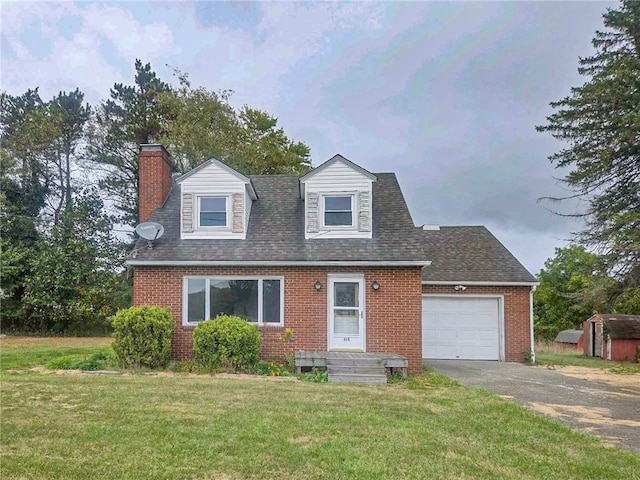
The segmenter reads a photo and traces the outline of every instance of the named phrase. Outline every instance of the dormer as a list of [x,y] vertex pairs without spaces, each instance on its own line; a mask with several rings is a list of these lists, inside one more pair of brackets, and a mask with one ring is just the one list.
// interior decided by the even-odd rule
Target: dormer
[[301,197],[305,203],[305,239],[350,238],[372,238],[372,188],[373,182],[377,181],[377,177],[371,173],[338,154],[333,157],[307,174],[300,178],[300,187]]
[[180,189],[181,202],[180,239],[246,239],[252,202],[258,199],[250,179],[216,159],[211,159],[203,164],[178,178],[176,182]]

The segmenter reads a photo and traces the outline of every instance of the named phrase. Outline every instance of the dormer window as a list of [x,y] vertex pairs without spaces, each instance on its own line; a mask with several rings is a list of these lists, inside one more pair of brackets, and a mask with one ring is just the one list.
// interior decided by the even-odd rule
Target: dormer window
[[373,216],[372,205],[373,183],[377,181],[376,176],[348,160],[340,155],[336,155],[326,162],[300,178],[300,195],[304,202],[305,226],[305,239],[319,239],[358,238],[369,239],[373,238]]
[[228,198],[225,196],[200,196],[198,203],[198,215],[199,227],[228,227],[227,214],[227,210]]
[[354,195],[323,195],[324,206],[324,226],[329,227],[354,227]]
[[246,239],[252,205],[258,198],[252,184],[251,180],[223,163],[215,159],[211,159],[175,180],[180,189],[181,199],[181,213],[180,238],[186,240],[226,239],[241,240]]

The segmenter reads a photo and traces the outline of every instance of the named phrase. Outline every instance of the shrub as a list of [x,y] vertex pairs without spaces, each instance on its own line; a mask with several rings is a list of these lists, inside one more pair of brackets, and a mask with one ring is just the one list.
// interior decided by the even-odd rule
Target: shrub
[[171,338],[174,327],[174,320],[169,310],[165,308],[145,306],[128,308],[117,313],[112,323],[114,330],[114,341],[112,347],[118,363],[124,367],[129,368],[133,367],[137,368],[144,367],[156,368],[164,366],[168,363],[171,351]]
[[525,361],[525,363],[531,365],[535,364],[535,356],[534,352],[530,349],[523,351],[523,357]]
[[193,336],[194,349],[193,347],[194,358],[199,364],[207,368],[221,368],[219,367],[238,369],[249,368],[257,362],[259,355],[261,339],[260,334],[256,326],[249,324],[241,318],[234,316],[220,315],[214,319],[202,322],[194,329]]

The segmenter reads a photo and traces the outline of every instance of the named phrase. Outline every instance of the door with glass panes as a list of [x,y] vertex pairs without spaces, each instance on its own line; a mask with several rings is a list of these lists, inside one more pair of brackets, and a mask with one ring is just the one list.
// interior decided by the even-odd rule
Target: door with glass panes
[[328,346],[329,350],[342,350],[365,351],[365,310],[364,287],[364,277],[355,275],[344,276],[329,275],[328,304],[329,308],[328,317],[329,326],[328,331],[329,337]]

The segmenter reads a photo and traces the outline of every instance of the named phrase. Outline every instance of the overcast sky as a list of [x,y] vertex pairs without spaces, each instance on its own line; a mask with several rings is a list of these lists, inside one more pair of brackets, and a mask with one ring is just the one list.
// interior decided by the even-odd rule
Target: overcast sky
[[189,73],[192,83],[212,90],[232,89],[234,106],[246,104],[266,110],[277,117],[289,136],[310,145],[314,166],[339,153],[372,172],[396,172],[416,224],[486,225],[534,275],[580,224],[552,214],[536,199],[563,193],[555,178],[561,176],[546,159],[562,145],[534,129],[551,111],[548,102],[560,99],[585,80],[577,74],[578,58],[592,53],[591,40],[596,29],[602,29],[602,14],[616,2],[368,3],[229,3],[205,2],[45,3],[1,3],[1,89],[15,95],[37,86],[45,100],[61,90],[81,89],[92,104],[106,98],[114,82],[132,83],[135,57],[150,63],[163,80],[172,81],[170,66]]

